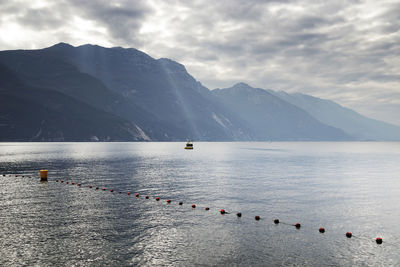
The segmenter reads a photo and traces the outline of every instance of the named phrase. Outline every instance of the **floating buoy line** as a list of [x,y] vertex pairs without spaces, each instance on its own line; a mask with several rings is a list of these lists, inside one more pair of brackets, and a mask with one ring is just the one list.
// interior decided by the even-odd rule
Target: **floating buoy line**
[[[79,182],[75,184],[75,182],[61,179],[56,179],[55,182],[62,184],[66,184],[75,185],[82,188],[85,187],[91,189],[97,190],[108,191],[114,194],[114,189],[100,188],[99,186],[95,186],[91,184],[86,186]],[[298,230],[302,227],[299,222],[292,224],[280,221],[280,220],[276,218],[272,220],[275,225],[281,224],[290,226],[294,226]],[[35,178],[31,175],[6,174],[0,175],[4,177],[8,177]],[[47,182],[47,176],[48,170],[40,170],[40,177],[42,182]],[[347,232],[343,235],[349,239],[354,238],[361,238],[366,240],[370,240],[370,238],[363,238],[355,235],[351,232]],[[384,242],[382,237],[376,237],[374,241],[380,245]],[[219,212],[222,215],[227,215],[231,213],[224,209],[220,209]],[[118,194],[130,196],[131,192],[118,191]],[[255,215],[254,218],[256,222],[262,220],[261,215]],[[326,230],[324,227],[321,227],[318,229],[319,233],[324,234]],[[162,199],[159,196],[151,198],[158,202]],[[237,211],[236,215],[238,218],[242,218],[242,213]],[[164,201],[168,204],[171,204],[173,202],[171,199],[167,199]],[[135,193],[135,196],[137,199],[141,197],[140,193]],[[142,198],[149,200],[151,196],[146,195]],[[191,204],[191,209],[196,209],[196,204]],[[183,201],[178,201],[178,205],[182,206],[184,204]],[[208,212],[211,209],[207,206],[203,209]]]

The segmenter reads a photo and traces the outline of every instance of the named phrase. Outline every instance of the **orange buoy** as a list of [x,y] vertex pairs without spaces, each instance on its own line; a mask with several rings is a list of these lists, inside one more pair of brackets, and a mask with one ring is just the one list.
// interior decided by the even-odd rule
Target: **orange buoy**
[[194,204],[192,204],[192,208],[196,208],[196,205]]
[[74,185],[76,183],[72,182],[71,181],[71,185]]
[[235,215],[237,215],[237,217],[241,217],[242,216],[241,212],[239,212]]
[[139,197],[139,193],[135,193],[137,194],[134,196]]
[[221,215],[225,214],[227,212],[223,209],[220,210]]
[[165,202],[170,203],[171,203],[171,200],[169,199]]
[[300,223],[296,223],[295,226],[298,230],[301,226],[301,224]]
[[41,181],[47,181],[48,171],[49,170],[40,170],[40,175]]
[[81,186],[81,183],[78,183],[77,186]]
[[205,207],[205,210],[208,211],[209,209],[209,207]]
[[274,223],[277,224],[281,223],[280,222],[279,219],[274,219]]
[[158,197],[156,197],[155,200],[158,201],[161,199]]
[[147,199],[149,199],[149,196],[147,195],[144,197]]
[[183,205],[183,202],[181,201],[180,200],[179,205]]
[[258,216],[255,216],[255,220],[258,220],[256,221],[260,220],[260,216],[256,215]]
[[321,227],[320,229],[319,227],[319,232],[322,233],[326,232],[325,231],[325,228]]
[[376,240],[377,245],[378,244],[382,244],[383,241],[381,237],[377,237]]
[[351,232],[347,232],[346,235],[347,238],[351,238],[352,237],[352,233]]

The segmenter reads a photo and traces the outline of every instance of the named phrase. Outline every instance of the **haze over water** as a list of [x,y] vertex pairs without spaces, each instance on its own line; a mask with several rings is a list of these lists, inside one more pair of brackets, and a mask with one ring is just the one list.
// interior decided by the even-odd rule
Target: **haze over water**
[[[195,142],[193,151],[183,150],[184,143],[0,143],[0,222],[0,265],[93,265],[222,265],[231,266],[305,265],[324,266],[379,265],[383,266],[400,264],[398,253],[400,246],[399,214],[400,192],[400,143],[368,142],[331,142],[216,143]],[[49,181],[41,184],[37,173],[44,168],[49,169]],[[89,185],[115,189],[113,193],[107,191],[90,189]],[[78,182],[83,186],[60,183],[56,179]],[[377,236],[384,238],[382,246],[374,243]],[[222,216],[218,213],[222,208],[231,213]],[[348,230],[355,236],[349,239],[344,236]],[[277,217],[283,223],[276,225],[272,222]],[[319,227],[325,227],[325,234],[318,233]],[[302,226],[299,230],[293,226],[298,221]],[[262,216],[260,221],[253,220],[255,215]],[[243,214],[241,218],[235,217],[238,210]],[[20,177],[33,174],[34,178]],[[149,200],[144,199],[143,195],[150,195]],[[162,198],[158,203],[154,197]],[[134,196],[140,192],[140,199]],[[171,198],[171,205],[165,202]],[[190,207],[195,202],[196,209]]]

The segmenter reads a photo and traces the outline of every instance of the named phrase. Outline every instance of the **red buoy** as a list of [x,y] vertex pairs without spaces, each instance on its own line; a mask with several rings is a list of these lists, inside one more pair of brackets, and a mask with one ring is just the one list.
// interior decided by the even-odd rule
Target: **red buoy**
[[326,232],[325,231],[325,228],[321,227],[320,229],[319,227],[319,232],[322,233]]
[[136,197],[139,197],[139,193],[136,193]]
[[196,208],[196,205],[194,204],[192,204],[192,208]]
[[144,197],[147,199],[149,199],[149,196],[147,195]]
[[301,224],[300,223],[296,223],[295,226],[298,230],[301,226]]
[[112,192],[115,190],[111,189],[108,191]]
[[155,200],[158,201],[161,199],[158,197],[156,197]]
[[275,224],[279,224],[280,220],[279,222],[279,219],[274,219],[274,222]]
[[183,205],[183,202],[181,201],[180,200],[179,205]]
[[383,241],[381,237],[377,237],[376,240],[377,245],[378,244],[382,244]]
[[71,185],[74,185],[76,183],[72,182],[71,181]]
[[205,210],[208,211],[209,209],[209,207],[205,207]]
[[241,212],[239,212],[235,215],[237,215],[237,217],[241,217],[242,216]]
[[130,195],[130,192],[127,192],[127,195]]
[[169,199],[165,202],[170,203],[171,203],[171,200]]
[[346,235],[347,238],[351,238],[352,237],[352,233],[351,232],[347,232]]
[[258,216],[255,216],[255,220],[258,220],[256,221],[260,220],[260,216],[256,215]]
[[227,212],[223,209],[220,210],[221,215],[225,214]]
[[81,186],[81,183],[78,183],[77,186]]

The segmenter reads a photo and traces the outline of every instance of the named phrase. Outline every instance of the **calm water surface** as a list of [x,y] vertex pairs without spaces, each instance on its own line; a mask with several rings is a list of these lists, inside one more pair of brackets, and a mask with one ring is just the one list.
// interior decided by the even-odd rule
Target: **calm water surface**
[[[193,151],[183,150],[184,143],[0,143],[0,265],[79,266],[173,265],[178,266],[271,266],[290,265],[333,266],[374,265],[379,266],[400,265],[400,143],[328,143],[318,142],[296,143],[214,143],[198,142]],[[38,170],[49,168],[49,182],[40,184]],[[89,185],[112,188],[115,192],[90,189]],[[82,186],[59,183],[56,179],[80,182]],[[343,235],[350,230],[355,236],[349,240]],[[379,236],[383,238],[383,245],[377,245],[374,239]],[[231,213],[222,216],[218,213],[221,208]],[[297,222],[302,224],[301,230],[291,226]],[[283,223],[276,225],[272,222],[277,217]],[[325,234],[318,233],[319,227],[325,227]],[[240,218],[235,217],[238,210],[244,215]],[[262,216],[260,221],[253,220],[255,215]],[[143,199],[143,195],[150,195],[150,200]],[[197,205],[196,209],[190,208],[193,203]],[[154,197],[162,198],[158,203]],[[140,192],[140,199],[134,196]],[[165,202],[171,198],[171,205]]]

